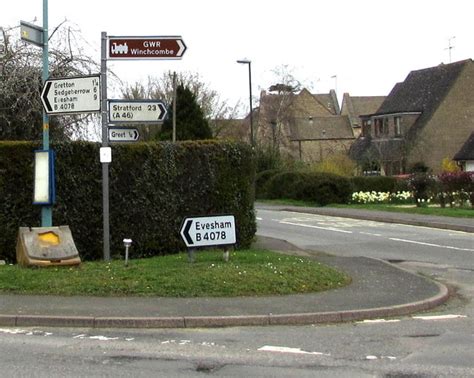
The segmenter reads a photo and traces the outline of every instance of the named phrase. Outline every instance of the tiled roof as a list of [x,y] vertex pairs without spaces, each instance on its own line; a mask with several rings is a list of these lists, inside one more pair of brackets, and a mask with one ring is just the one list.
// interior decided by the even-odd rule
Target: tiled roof
[[361,115],[375,113],[379,108],[383,102],[386,98],[386,96],[350,96],[354,109],[355,115]]
[[322,105],[332,114],[336,115],[339,114],[340,109],[339,108],[339,104],[337,103],[337,99],[336,94],[334,90],[331,90],[330,93],[316,94],[312,94],[313,97]]
[[414,133],[425,125],[431,117],[445,97],[464,68],[468,64],[472,64],[472,60],[469,59],[449,64],[442,64],[438,66],[414,71],[410,72],[405,81],[394,86],[389,95],[381,105],[376,114],[383,114],[413,112],[422,112],[415,125],[410,131]]
[[299,140],[310,140],[333,139],[353,139],[353,133],[347,116],[327,116],[324,117],[295,118],[290,124],[290,133],[291,131],[290,139],[294,141]]
[[386,98],[386,96],[352,96],[348,93],[344,93],[343,98],[343,102],[341,112],[342,115],[348,115],[351,122],[352,126],[360,126],[360,122],[359,117],[363,115],[371,114],[376,112]]
[[[420,114],[415,123],[408,131],[406,138],[407,141],[414,140],[418,131],[423,128],[430,119],[452,87],[466,65],[473,64],[473,60],[470,59],[449,64],[442,64],[438,66],[414,71],[411,71],[404,81],[395,85],[390,93],[375,113],[368,113],[367,116],[373,116],[398,113],[411,113],[418,112]],[[350,156],[358,161],[363,155],[371,150],[370,138],[358,138],[351,148]],[[400,146],[389,144],[383,148],[388,148],[385,155],[392,155]]]
[[454,159],[455,160],[474,160],[474,132],[472,132],[470,136],[466,141],[459,151],[455,154]]
[[395,161],[399,160],[402,155],[405,148],[405,141],[401,139],[394,139],[379,141],[375,141],[368,137],[360,137],[350,146],[349,155],[353,160],[364,160],[364,157],[373,156],[371,157],[382,158],[387,161],[391,160]]

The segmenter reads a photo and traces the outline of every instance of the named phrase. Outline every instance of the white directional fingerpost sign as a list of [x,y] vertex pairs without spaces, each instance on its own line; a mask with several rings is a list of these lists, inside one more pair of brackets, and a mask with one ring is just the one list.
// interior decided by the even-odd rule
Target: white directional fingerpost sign
[[209,246],[217,246],[235,244],[236,242],[236,236],[235,217],[232,215],[216,215],[216,216],[188,217],[184,219],[180,231],[180,235],[188,248],[193,248]]
[[139,140],[139,133],[137,129],[135,128],[110,127],[109,127],[108,132],[109,142],[135,142]]
[[109,122],[112,123],[158,123],[156,124],[163,123],[167,114],[167,109],[163,102],[158,100],[108,100],[109,108]]
[[92,76],[66,78],[50,79],[46,81],[41,94],[41,99],[46,113],[51,114],[85,113],[92,112],[100,112],[100,75],[94,75]]

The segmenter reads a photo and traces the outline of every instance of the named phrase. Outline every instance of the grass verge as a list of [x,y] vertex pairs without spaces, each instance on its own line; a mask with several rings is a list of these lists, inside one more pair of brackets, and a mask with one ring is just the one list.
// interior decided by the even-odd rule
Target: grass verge
[[[466,208],[448,208],[450,207],[443,208],[435,206],[423,207],[417,207],[414,205],[379,204],[378,204],[332,204],[325,207],[345,208],[350,209],[377,210],[384,211],[428,215],[442,216],[466,218],[474,218],[474,209],[465,207]],[[288,199],[279,199],[277,200],[259,200],[259,202],[270,204],[279,205],[310,207],[321,207],[315,203]]]
[[330,206],[341,208],[349,208],[358,209],[375,210],[395,212],[414,214],[430,215],[441,216],[453,217],[470,218],[474,218],[474,210],[471,208],[443,208],[434,206],[426,207],[417,207],[414,205],[400,205],[378,204],[371,204],[359,205],[354,204],[352,205],[332,205]]
[[0,266],[0,292],[7,293],[52,295],[139,296],[188,297],[219,297],[281,295],[322,291],[343,286],[350,282],[350,278],[344,274],[315,261],[295,256],[289,256],[263,250],[247,250],[231,252],[229,262],[224,262],[221,251],[207,251],[197,252],[195,263],[189,263],[187,254],[183,253],[144,259],[131,260],[126,268],[123,261],[101,262],[85,262],[76,267],[21,268],[17,265],[8,265]]

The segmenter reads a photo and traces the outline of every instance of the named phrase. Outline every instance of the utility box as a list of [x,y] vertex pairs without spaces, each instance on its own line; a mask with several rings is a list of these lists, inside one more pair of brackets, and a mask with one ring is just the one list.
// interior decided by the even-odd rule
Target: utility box
[[24,266],[78,265],[81,261],[77,250],[73,240],[71,232],[68,226],[60,226],[58,227],[20,227],[18,237],[16,249],[16,255],[18,264]]

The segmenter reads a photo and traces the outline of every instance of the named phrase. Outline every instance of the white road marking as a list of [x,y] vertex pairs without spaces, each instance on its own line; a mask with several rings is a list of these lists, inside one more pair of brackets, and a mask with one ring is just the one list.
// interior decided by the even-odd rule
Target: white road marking
[[357,322],[358,323],[391,323],[400,322],[400,320],[398,319],[392,319],[388,320],[384,319],[368,319],[366,320],[365,320]]
[[89,339],[94,340],[104,341],[117,340],[120,338],[116,337],[109,337],[103,336],[97,335],[99,336],[90,336]]
[[374,355],[368,355],[367,357],[366,355],[366,360],[376,360],[380,358],[381,359],[385,359],[394,360],[397,358],[393,356],[382,356],[378,357]]
[[374,236],[380,237],[383,235],[375,233],[363,232],[359,232],[360,234]]
[[11,334],[26,334],[28,331],[23,330],[19,329],[0,329],[0,333]]
[[260,217],[255,217],[257,218],[255,219],[260,221],[264,219]]
[[330,354],[327,354],[319,352],[311,352],[305,351],[300,348],[293,348],[281,346],[271,346],[267,345],[258,349],[258,351],[276,352],[281,353],[287,353],[302,354],[319,355],[330,356]]
[[80,340],[86,339],[102,341],[119,340],[119,337],[108,337],[99,335],[95,336],[88,336],[85,334],[80,334],[72,337],[74,338],[72,339],[82,339]]
[[436,244],[423,242],[396,238],[389,238],[389,240],[415,244],[439,248],[443,248],[456,250],[463,251],[469,251],[474,252],[474,249],[465,248],[461,248],[450,246]]
[[445,320],[461,318],[465,318],[467,317],[466,315],[448,314],[448,315],[428,316],[415,316],[411,317],[414,319],[423,320]]
[[53,333],[42,331],[30,331],[19,329],[0,329],[0,333],[9,334],[16,334],[30,336],[51,336]]
[[322,227],[311,225],[296,223],[285,221],[283,220],[278,223],[291,225],[304,227],[311,228],[320,229],[324,230],[337,232],[344,233],[352,234],[353,233],[352,231],[342,230],[330,227]]

